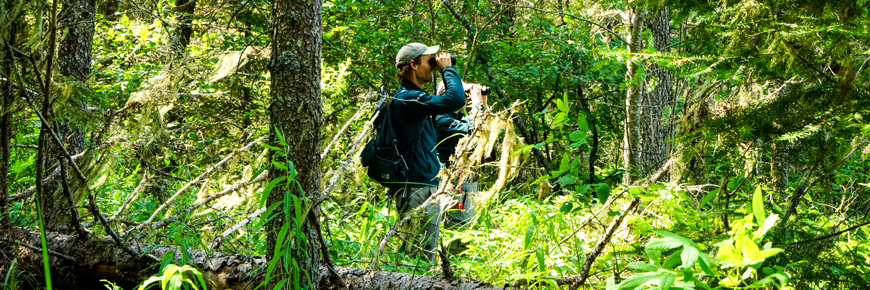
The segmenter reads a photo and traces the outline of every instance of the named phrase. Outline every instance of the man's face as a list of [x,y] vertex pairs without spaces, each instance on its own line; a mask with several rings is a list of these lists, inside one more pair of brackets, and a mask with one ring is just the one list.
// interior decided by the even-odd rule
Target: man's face
[[432,72],[433,68],[429,64],[429,59],[433,58],[433,55],[420,55],[420,63],[416,64],[416,68],[414,70],[417,76],[417,79],[424,83],[428,83],[433,81]]

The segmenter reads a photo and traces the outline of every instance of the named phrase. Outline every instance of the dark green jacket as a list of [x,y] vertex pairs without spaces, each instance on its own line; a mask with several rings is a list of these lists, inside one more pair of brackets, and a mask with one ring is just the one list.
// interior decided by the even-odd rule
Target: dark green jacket
[[442,164],[447,164],[451,155],[455,154],[459,139],[465,134],[471,133],[473,126],[473,121],[465,116],[462,112],[456,113],[450,112],[444,114],[436,115],[435,120],[436,132],[438,145],[437,146],[438,158]]
[[464,106],[465,102],[463,87],[458,72],[451,66],[442,69],[442,76],[447,88],[443,96],[426,93],[418,86],[412,82],[404,80],[395,99],[390,106],[394,130],[397,137],[398,147],[409,166],[409,182],[411,186],[419,187],[428,186],[438,186],[440,179],[436,177],[441,167],[435,150],[436,146],[436,135],[433,117],[437,115],[455,111]]

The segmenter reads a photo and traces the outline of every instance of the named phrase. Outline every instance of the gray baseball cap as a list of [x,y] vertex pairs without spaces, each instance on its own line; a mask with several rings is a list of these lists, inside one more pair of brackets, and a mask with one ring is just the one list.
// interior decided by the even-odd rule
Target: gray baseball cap
[[430,55],[435,53],[439,51],[440,47],[438,46],[433,46],[429,47],[421,43],[410,43],[403,46],[398,53],[396,57],[396,66],[398,69],[400,64],[408,63],[412,60],[416,58],[421,55]]

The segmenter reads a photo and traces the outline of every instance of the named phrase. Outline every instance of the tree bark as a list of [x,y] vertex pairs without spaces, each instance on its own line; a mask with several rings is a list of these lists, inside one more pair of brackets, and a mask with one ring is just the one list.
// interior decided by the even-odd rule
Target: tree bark
[[[275,276],[269,278],[267,289],[272,289],[284,278],[292,279],[281,289],[288,288],[296,282],[307,285],[309,289],[317,290],[321,277],[318,233],[314,225],[320,217],[319,206],[312,203],[320,194],[320,128],[322,121],[320,74],[322,26],[322,1],[276,0],[273,11],[272,58],[269,68],[272,76],[270,110],[271,121],[269,142],[284,151],[270,150],[269,155],[273,166],[269,170],[269,182],[282,177],[292,179],[291,172],[276,165],[292,166],[298,174],[293,182],[299,185],[287,186],[288,182],[282,182],[271,191],[268,197],[268,205],[284,202],[286,206],[278,207],[272,214],[276,217],[266,224],[267,238],[267,254],[271,258],[280,257],[280,251],[291,251],[289,257],[298,265],[298,269],[283,269],[282,262],[276,263]],[[278,244],[280,231],[285,224],[291,225],[285,237],[281,237],[283,244]],[[299,202],[285,198],[284,192],[289,191]]]
[[[59,289],[102,289],[104,284],[100,279],[106,279],[125,289],[134,289],[137,284],[156,274],[159,268],[128,255],[109,239],[78,239],[73,236],[49,233],[47,237],[49,249],[53,252],[50,259],[54,285]],[[193,259],[190,264],[197,266],[201,271],[209,289],[225,289],[248,290],[253,289],[262,283],[267,260],[261,256],[237,255],[195,250],[189,252]],[[384,271],[368,271],[364,269],[343,267],[336,267],[337,274],[348,289],[476,289],[481,290],[506,288],[468,279],[436,277]],[[156,246],[148,244],[133,244],[131,248],[140,253],[146,253],[156,256],[162,256],[167,253],[174,253],[176,261],[181,259],[181,250],[173,246]],[[39,252],[25,246],[19,246],[21,260],[19,265],[41,267],[41,259]],[[31,246],[39,244],[39,232],[19,229],[14,232],[19,241]],[[317,276],[325,276],[328,271],[325,267],[316,268]],[[323,279],[319,288],[329,289],[328,280]],[[40,271],[28,271],[35,274]]]
[[178,35],[178,42],[180,46],[176,53],[183,53],[190,42],[190,40],[192,33],[192,22],[191,20],[195,10],[196,0],[176,0],[176,14],[175,16],[178,23],[177,29]]
[[[10,78],[0,94],[0,102],[2,102],[2,107],[0,107],[0,239],[8,238],[12,228],[11,220],[9,214],[9,207],[10,203],[7,177],[9,168],[9,163],[10,153],[9,149],[12,130],[11,114],[12,114],[11,106],[14,100],[14,95],[12,78],[14,67],[13,55],[11,50],[5,48],[0,50],[4,60],[4,67],[6,76]],[[0,240],[0,270],[8,270],[7,267],[14,258],[12,244],[5,240]],[[13,21],[10,26],[11,28],[8,35],[2,39],[6,44],[11,45],[15,43],[15,38],[17,21]]]
[[[623,184],[631,184],[633,179],[632,176],[636,158],[636,151],[639,146],[640,135],[637,119],[640,113],[639,110],[640,93],[642,82],[635,79],[639,67],[634,60],[630,59],[627,64],[628,68],[627,77],[632,81],[626,93],[624,133],[622,153],[624,174],[623,172]],[[644,22],[643,18],[644,10],[639,8],[635,8],[634,14],[631,26],[631,34],[629,39],[628,48],[629,53],[638,53],[642,48],[642,34]]]
[[[61,15],[60,29],[67,30],[66,35],[59,45],[57,59],[59,73],[83,85],[91,74],[92,47],[94,34],[96,6],[95,0],[73,0],[64,2]],[[68,201],[64,193],[60,190],[62,182],[69,182],[71,186],[70,190],[75,193],[78,187],[83,185],[83,181],[63,180],[58,180],[48,185],[42,200],[45,210],[45,222],[48,230],[55,231],[63,229],[69,230],[73,228],[65,226],[71,219]],[[63,138],[64,144],[70,152],[80,152],[84,149],[85,141],[85,134],[73,124],[60,120],[54,125],[59,135]],[[47,150],[46,167],[57,166],[62,149],[50,141]],[[80,98],[67,98],[69,107],[80,107],[85,105],[75,102]],[[48,120],[55,120],[53,111],[45,116]],[[84,198],[78,195],[75,201],[77,205]]]
[[[629,63],[629,76],[632,81],[627,93],[626,104],[626,122],[623,157],[625,172],[622,182],[630,183],[634,175],[641,177],[660,167],[668,157],[670,150],[670,145],[664,140],[671,137],[671,128],[663,122],[667,103],[673,100],[673,85],[672,74],[665,68],[651,61],[645,65],[647,73],[646,79],[642,81],[635,79],[638,67],[637,63]],[[650,17],[646,18],[647,11],[638,7],[632,25],[629,53],[636,53],[642,49],[643,43],[641,36],[645,24],[650,30],[652,35],[654,48],[658,51],[666,51],[670,34],[670,24],[669,10],[666,6],[652,13]]]
[[[640,143],[637,149],[639,170],[645,175],[659,168],[668,157],[671,147],[665,140],[672,137],[671,127],[664,122],[666,110],[669,102],[673,100],[673,80],[672,73],[666,68],[652,61],[646,67],[648,72],[644,87],[642,91],[638,119],[639,139]],[[658,11],[654,13],[645,21],[651,32],[655,50],[662,52],[667,52],[668,41],[670,37],[670,22],[669,11],[668,7],[663,7]]]

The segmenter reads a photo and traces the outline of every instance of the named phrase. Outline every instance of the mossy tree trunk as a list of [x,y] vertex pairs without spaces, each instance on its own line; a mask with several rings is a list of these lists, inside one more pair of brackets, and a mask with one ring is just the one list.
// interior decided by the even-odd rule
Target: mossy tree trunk
[[[281,202],[287,203],[290,212],[285,212],[281,206],[272,213],[276,217],[266,224],[267,238],[267,256],[272,259],[282,251],[290,251],[288,264],[295,265],[294,269],[282,269],[284,263],[279,262],[274,272],[277,277],[270,277],[268,289],[274,289],[277,283],[287,277],[291,282],[284,282],[282,289],[289,288],[296,282],[307,285],[307,289],[317,289],[321,278],[319,248],[317,229],[313,224],[319,219],[319,206],[312,207],[314,199],[320,195],[320,129],[322,121],[321,92],[320,83],[322,24],[322,9],[320,0],[307,1],[297,0],[277,0],[273,6],[272,57],[270,65],[271,79],[270,117],[271,121],[269,142],[283,151],[271,150],[269,154],[273,165],[269,170],[269,181],[290,175],[285,166],[292,165],[296,172],[295,181],[299,186],[286,186],[286,182],[279,183],[269,194],[267,202],[271,205]],[[278,244],[280,231],[285,224],[290,225],[282,244]],[[286,190],[300,202],[284,198]],[[285,142],[281,144],[279,134]]]
[[[62,10],[59,16],[63,17],[59,23],[58,35],[65,35],[58,48],[57,66],[59,73],[70,81],[75,81],[79,87],[86,87],[86,82],[91,73],[92,48],[95,24],[96,4],[95,0],[72,0],[63,2]],[[74,111],[85,106],[84,98],[77,96],[69,96],[62,102],[56,104],[54,109],[69,110],[59,114],[52,113],[47,117],[49,121],[56,121],[54,125],[69,153],[76,154],[83,150],[85,146],[85,133],[66,116],[79,113]],[[78,186],[83,186],[82,182],[58,180],[47,185],[43,200],[45,210],[45,222],[48,230],[70,232],[72,227],[63,226],[70,221],[70,215],[69,202],[61,188],[61,182],[70,182],[72,192],[75,192]],[[59,166],[59,158],[64,151],[53,142],[49,142],[46,157],[46,167]],[[73,94],[81,94],[83,90],[73,90]],[[67,80],[54,80],[61,83]],[[53,116],[58,114],[60,119]]]
[[[0,273],[7,272],[8,267],[15,258],[13,244],[4,239],[12,239],[9,235],[12,231],[12,227],[9,210],[10,204],[9,198],[8,177],[10,153],[9,149],[12,136],[12,132],[11,127],[13,126],[11,117],[15,91],[11,77],[14,73],[13,58],[14,57],[8,49],[0,49],[0,56],[2,56],[4,73],[10,78],[1,89],[0,98],[2,105],[0,108]],[[13,20],[7,35],[3,35],[2,41],[11,45],[15,44],[15,38],[17,21]]]

